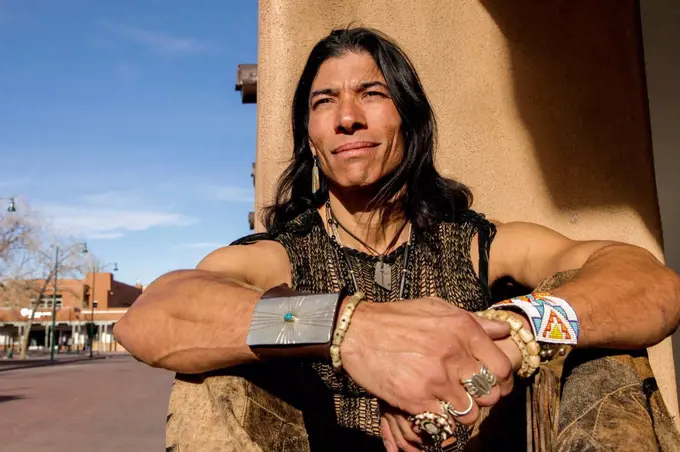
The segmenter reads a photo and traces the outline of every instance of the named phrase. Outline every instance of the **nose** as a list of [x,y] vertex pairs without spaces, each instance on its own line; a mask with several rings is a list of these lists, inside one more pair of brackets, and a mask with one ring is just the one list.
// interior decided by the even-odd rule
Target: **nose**
[[367,126],[364,113],[357,100],[353,98],[341,98],[339,107],[337,111],[337,117],[335,130],[337,134],[346,134],[351,135],[355,132],[366,128]]

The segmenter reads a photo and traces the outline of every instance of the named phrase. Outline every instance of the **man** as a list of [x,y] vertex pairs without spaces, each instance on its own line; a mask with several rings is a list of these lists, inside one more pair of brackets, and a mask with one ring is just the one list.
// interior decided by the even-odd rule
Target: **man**
[[[680,322],[680,278],[646,251],[626,244],[602,241],[574,241],[542,226],[526,223],[492,223],[470,209],[471,196],[467,187],[438,175],[433,163],[436,128],[432,110],[416,73],[405,54],[390,40],[372,29],[335,30],[313,48],[296,89],[293,105],[293,160],[280,182],[275,204],[266,211],[267,235],[253,236],[209,254],[195,269],[172,272],[153,282],[114,329],[115,336],[134,356],[148,364],[188,374],[227,368],[242,369],[280,390],[300,386],[305,394],[292,394],[290,400],[303,412],[311,448],[381,449],[380,436],[388,450],[413,450],[425,444],[433,451],[453,435],[457,449],[465,447],[468,429],[478,419],[480,407],[490,407],[512,391],[515,371],[528,378],[536,368],[534,362],[552,357],[551,344],[589,348],[640,349],[657,343],[674,331]],[[578,276],[555,291],[495,306],[485,319],[472,313],[491,308],[489,286],[506,276],[529,288],[557,272],[579,268]],[[284,285],[301,294],[328,294],[296,298]],[[515,308],[512,314],[498,312],[507,308]]]

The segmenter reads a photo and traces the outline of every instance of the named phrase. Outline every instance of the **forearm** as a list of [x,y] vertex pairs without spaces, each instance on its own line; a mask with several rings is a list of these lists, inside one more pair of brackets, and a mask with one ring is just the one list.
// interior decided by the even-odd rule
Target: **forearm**
[[[114,328],[114,336],[133,356],[149,365],[183,373],[198,373],[258,361],[262,359],[314,358],[328,358],[328,345],[289,347],[249,347],[246,341],[254,308],[263,295],[263,291],[236,280],[217,276],[210,272],[191,270],[169,273],[152,284],[134,304]],[[296,295],[291,289],[280,289],[277,296]]]
[[195,373],[254,361],[258,359],[246,344],[249,323],[254,307],[261,295],[260,291],[234,281],[218,278],[211,273],[192,270],[171,273],[160,278],[145,291],[116,325],[114,331],[115,338],[136,358],[150,365],[180,372]]
[[594,253],[585,263],[574,279],[551,292],[556,296],[566,299],[574,308],[579,318],[581,330],[578,347],[599,347],[629,349],[638,349],[656,344],[672,333],[677,328],[680,321],[680,278],[671,270],[661,264],[649,252],[633,246],[616,244],[604,248]]

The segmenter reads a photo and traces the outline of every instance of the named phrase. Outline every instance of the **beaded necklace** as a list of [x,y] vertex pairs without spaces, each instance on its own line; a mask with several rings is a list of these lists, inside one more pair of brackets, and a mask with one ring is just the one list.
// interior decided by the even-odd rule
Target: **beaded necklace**
[[[336,242],[342,250],[346,264],[349,270],[351,279],[355,292],[360,290],[353,267],[350,260],[346,247],[344,247],[337,229],[339,224],[332,212],[329,199],[326,204],[326,214],[332,240]],[[414,238],[414,234],[409,221],[409,230],[407,242],[404,247],[403,268],[401,271],[401,276],[399,288],[399,300],[403,300],[405,292],[410,287],[410,277],[411,269],[409,265],[410,257],[410,249]],[[391,265],[385,263],[381,255],[376,265],[374,279],[375,283],[387,290],[391,290]],[[372,249],[370,246],[366,248]],[[347,229],[340,225],[345,230]],[[358,241],[363,244],[361,240]],[[354,238],[354,235],[350,233]]]

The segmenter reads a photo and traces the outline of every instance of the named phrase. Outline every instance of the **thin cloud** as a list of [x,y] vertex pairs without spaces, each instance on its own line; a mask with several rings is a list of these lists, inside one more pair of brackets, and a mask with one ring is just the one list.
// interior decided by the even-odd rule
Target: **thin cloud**
[[109,233],[92,233],[87,236],[90,240],[91,239],[110,240],[120,238],[124,236],[125,235],[121,232],[113,232]]
[[226,186],[219,186],[210,188],[209,197],[222,201],[238,203],[254,203],[254,190],[251,188],[245,188]]
[[47,204],[39,206],[41,211],[52,218],[52,223],[58,232],[94,239],[113,239],[123,237],[127,232],[140,231],[162,227],[185,227],[196,223],[197,219],[177,213],[165,211],[158,209],[140,207],[139,203],[126,206],[124,201],[130,201],[131,197],[126,200],[114,192],[107,192],[88,196],[79,204]]
[[82,201],[87,204],[101,206],[108,206],[127,207],[139,205],[143,203],[143,199],[130,191],[121,191],[111,190],[105,192],[90,194],[81,197]]
[[124,25],[116,25],[109,27],[115,32],[139,44],[156,53],[174,56],[185,56],[205,53],[214,50],[213,45],[208,42],[194,38],[177,36],[161,32],[135,27]]

